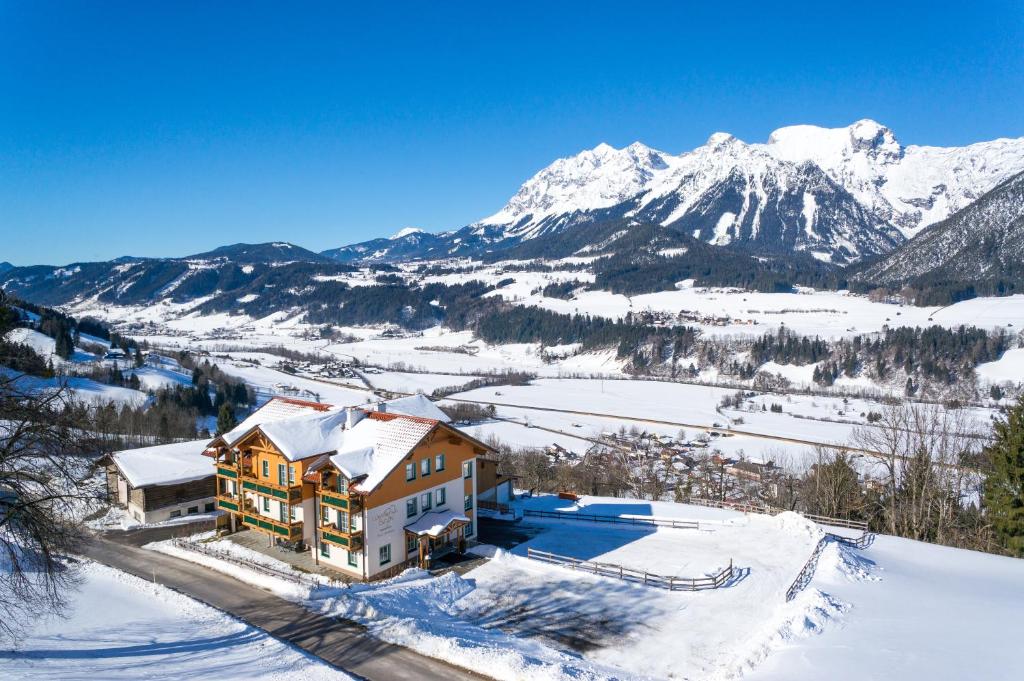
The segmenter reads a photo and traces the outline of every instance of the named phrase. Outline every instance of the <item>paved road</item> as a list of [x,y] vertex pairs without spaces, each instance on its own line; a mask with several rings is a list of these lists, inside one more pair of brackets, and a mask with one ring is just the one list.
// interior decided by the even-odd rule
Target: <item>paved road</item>
[[487,678],[402,647],[380,641],[366,632],[364,627],[351,621],[319,615],[301,606],[234,579],[229,576],[183,560],[123,543],[116,543],[97,536],[84,546],[83,553],[96,561],[149,580],[153,580],[234,616],[308,652],[349,673],[371,681],[474,681]]

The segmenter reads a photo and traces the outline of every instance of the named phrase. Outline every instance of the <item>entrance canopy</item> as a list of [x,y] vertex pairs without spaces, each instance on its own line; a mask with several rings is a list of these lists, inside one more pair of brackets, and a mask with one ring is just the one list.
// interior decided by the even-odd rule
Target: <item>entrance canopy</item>
[[460,527],[469,523],[469,517],[454,511],[441,511],[426,514],[404,528],[407,533],[435,538],[450,531],[451,529]]

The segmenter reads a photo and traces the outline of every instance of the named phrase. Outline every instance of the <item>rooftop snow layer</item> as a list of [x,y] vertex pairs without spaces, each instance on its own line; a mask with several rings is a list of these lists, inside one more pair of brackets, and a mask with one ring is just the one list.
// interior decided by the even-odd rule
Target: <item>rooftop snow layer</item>
[[371,412],[352,428],[344,431],[344,435],[330,461],[350,479],[364,478],[356,484],[357,491],[368,492],[374,489],[399,463],[437,424],[436,420],[387,413]]
[[233,429],[222,436],[223,440],[230,446],[234,445],[240,438],[256,426],[304,415],[323,413],[329,409],[331,405],[310,402],[281,397],[274,397],[244,420]]
[[417,394],[390,400],[383,403],[387,413],[397,413],[440,421],[447,423],[451,420],[436,404],[423,394]]
[[133,487],[137,488],[155,485],[167,485],[187,482],[212,476],[214,472],[209,459],[202,454],[208,444],[206,439],[193,441],[155,446],[116,452],[111,455],[113,460],[123,475]]
[[459,521],[469,523],[469,518],[461,513],[449,510],[448,511],[434,512],[426,514],[404,528],[407,531],[420,535],[428,535],[432,537],[437,537],[443,532],[454,522]]

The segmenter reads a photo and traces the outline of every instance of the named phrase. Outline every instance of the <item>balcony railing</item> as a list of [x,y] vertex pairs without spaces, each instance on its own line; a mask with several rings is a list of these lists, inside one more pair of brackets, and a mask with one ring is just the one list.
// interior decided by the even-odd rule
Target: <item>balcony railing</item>
[[363,534],[361,530],[346,532],[339,530],[334,525],[328,525],[320,529],[320,538],[322,542],[342,547],[352,551],[361,549],[363,544]]
[[263,481],[257,481],[253,479],[246,479],[243,475],[242,486],[243,489],[255,492],[291,503],[301,502],[302,498],[302,490],[301,485],[289,486],[284,486]]
[[253,529],[261,530],[270,534],[284,539],[295,540],[301,539],[303,535],[303,524],[301,521],[292,523],[282,522],[254,514],[245,513],[242,517],[242,521],[244,525]]
[[361,499],[357,496],[351,496],[346,493],[339,493],[335,491],[326,491],[320,493],[320,499],[322,504],[353,513],[358,512],[362,507]]

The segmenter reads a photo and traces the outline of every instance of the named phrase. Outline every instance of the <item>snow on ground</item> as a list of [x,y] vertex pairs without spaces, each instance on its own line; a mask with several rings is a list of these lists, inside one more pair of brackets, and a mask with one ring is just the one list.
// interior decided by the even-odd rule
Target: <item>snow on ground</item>
[[86,521],[86,525],[91,528],[103,531],[118,530],[130,530],[135,529],[187,525],[204,521],[213,521],[224,513],[220,511],[215,511],[211,513],[195,514],[178,517],[155,523],[142,523],[135,519],[122,507],[112,505],[103,516]]
[[[315,399],[335,405],[356,405],[366,403],[372,396],[372,392],[356,390],[331,383],[292,375],[267,367],[254,365],[242,362],[229,361],[211,358],[211,362],[227,375],[240,379],[257,388],[267,395],[275,395],[279,394],[304,399]],[[287,390],[280,386],[288,386],[296,390]]]
[[[112,402],[118,405],[128,404],[138,406],[146,402],[148,397],[145,393],[127,388],[108,385],[90,379],[79,377],[63,377],[43,378],[21,374],[16,383],[22,390],[35,392],[40,391],[55,390],[61,387],[67,387],[78,400],[97,405]],[[0,367],[0,371],[6,375],[14,375],[11,371],[4,367]]]
[[67,681],[106,681],[147,678],[203,681],[220,679],[340,681],[351,677],[255,628],[178,593],[105,566],[91,563],[84,566],[84,584],[73,596],[71,612],[67,619],[41,620],[17,651],[0,651],[0,677],[11,679],[63,679]]
[[361,623],[376,637],[481,673],[489,677],[508,681],[557,680],[600,681],[620,678],[633,679],[634,675],[581,660],[576,655],[556,650],[540,642],[514,636],[460,616],[455,603],[474,588],[473,583],[453,572],[436,578],[421,570],[412,569],[393,579],[367,584],[354,584],[348,587],[327,584],[296,572],[284,563],[226,540],[207,542],[209,548],[229,551],[233,556],[302,576],[298,583],[240,567],[217,558],[180,548],[167,541],[148,544],[147,548],[183,558],[231,575],[323,614],[348,618]]
[[[11,342],[27,345],[45,360],[49,360],[56,366],[66,364],[66,360],[56,354],[56,340],[38,331],[25,328],[16,328],[7,333],[6,340]],[[95,360],[96,356],[86,352],[76,347],[70,362],[85,362]]]
[[181,373],[163,367],[149,366],[144,366],[132,371],[133,374],[139,378],[141,389],[145,391],[156,391],[163,388],[168,388],[177,385],[191,386],[191,378]]
[[1011,321],[1024,319],[1024,295],[972,299],[944,307],[918,307],[870,301],[867,297],[843,292],[803,290],[797,293],[764,293],[731,289],[684,288],[677,290],[630,296],[602,291],[584,291],[571,300],[545,297],[538,293],[524,296],[519,288],[509,285],[494,293],[520,305],[541,307],[565,314],[587,314],[620,319],[630,312],[656,311],[676,314],[682,311],[710,317],[731,317],[731,323],[720,325],[693,323],[714,336],[759,335],[782,327],[806,335],[836,338],[881,331],[885,327],[939,325],[953,327],[965,324],[988,328],[1006,328]]
[[1024,383],[1024,348],[1015,348],[1005,352],[999,360],[978,365],[975,370],[978,377],[991,383],[1000,384],[1009,383],[1013,384]]
[[747,677],[752,681],[818,681],[824,677],[836,681],[862,681],[866,679],[926,679],[933,681],[971,679],[1006,681],[1020,678],[1020,637],[1022,630],[1020,615],[1024,610],[1024,560],[944,547],[888,536],[878,536],[872,545],[855,559],[843,555],[834,544],[825,551],[810,587],[851,605],[840,628],[826,630],[821,636],[788,642]]
[[[773,649],[779,630],[791,628],[793,621],[818,623],[839,614],[838,607],[828,607],[824,616],[812,610],[821,603],[816,594],[787,604],[785,592],[815,546],[820,529],[793,513],[778,517],[752,516],[743,524],[710,526],[701,530],[623,527],[582,522],[538,521],[549,529],[509,553],[499,552],[493,560],[467,574],[477,587],[458,603],[464,616],[523,635],[538,638],[553,646],[577,650],[590,662],[619,666],[634,674],[661,678],[729,678],[745,667],[756,664]],[[733,557],[738,576],[726,588],[696,592],[668,591],[588,574],[524,558],[527,547],[664,574],[697,577],[719,570]],[[813,627],[801,623],[801,636],[813,633]]]
[[391,371],[384,371],[378,374],[366,374],[366,378],[374,388],[396,392],[411,393],[421,392],[430,395],[435,389],[457,386],[461,387],[480,377],[469,375],[458,375],[438,373],[414,373]]

